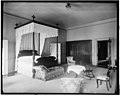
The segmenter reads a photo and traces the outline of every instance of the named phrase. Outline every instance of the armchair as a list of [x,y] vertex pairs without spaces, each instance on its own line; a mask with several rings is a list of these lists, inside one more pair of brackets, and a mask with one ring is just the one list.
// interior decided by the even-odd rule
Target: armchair
[[67,57],[67,62],[69,66],[71,65],[75,65],[76,61],[74,61],[72,56],[68,56],[70,57]]

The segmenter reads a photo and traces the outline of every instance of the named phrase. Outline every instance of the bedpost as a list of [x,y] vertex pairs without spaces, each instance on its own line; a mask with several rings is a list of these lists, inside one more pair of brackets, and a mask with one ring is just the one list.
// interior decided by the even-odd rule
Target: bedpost
[[38,53],[40,56],[40,33],[38,33]]
[[35,64],[34,65],[35,56],[35,46],[34,35],[34,31],[33,33],[33,67]]
[[[57,38],[57,55],[56,53],[57,57],[57,63],[58,61],[58,35]],[[59,30],[58,24],[56,24],[58,29]]]
[[57,63],[58,61],[58,35],[57,37]]

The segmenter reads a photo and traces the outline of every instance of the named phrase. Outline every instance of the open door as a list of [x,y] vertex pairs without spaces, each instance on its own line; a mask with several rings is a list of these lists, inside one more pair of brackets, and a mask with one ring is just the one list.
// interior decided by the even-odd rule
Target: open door
[[111,40],[109,39],[110,40],[106,40],[98,41],[97,44],[98,48],[97,46],[98,50],[98,66],[101,67],[108,68],[108,64],[111,64]]

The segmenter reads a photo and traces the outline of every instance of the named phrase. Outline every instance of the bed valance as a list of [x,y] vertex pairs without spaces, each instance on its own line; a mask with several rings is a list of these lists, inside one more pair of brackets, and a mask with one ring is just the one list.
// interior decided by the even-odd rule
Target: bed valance
[[26,25],[16,29],[16,45],[17,43],[16,48],[16,55],[18,55],[20,48],[21,41],[22,35],[34,32],[36,33],[40,33],[40,53],[41,55],[44,43],[45,38],[51,37],[55,37],[58,36],[58,29],[46,26],[42,25],[32,22],[32,23]]
[[[30,33],[22,35],[21,39],[20,50],[20,51],[23,50],[33,50],[33,37],[33,33]],[[39,34],[40,33],[34,33],[34,43],[35,47],[34,45],[35,48],[34,49],[38,51],[39,53],[39,46],[40,48],[39,41],[40,43],[39,37],[40,39]]]

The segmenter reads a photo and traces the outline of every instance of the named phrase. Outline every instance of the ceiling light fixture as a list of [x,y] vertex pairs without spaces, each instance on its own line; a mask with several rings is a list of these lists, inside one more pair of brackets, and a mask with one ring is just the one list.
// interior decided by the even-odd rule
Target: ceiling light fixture
[[67,8],[71,8],[71,7],[70,3],[67,3],[65,7]]

